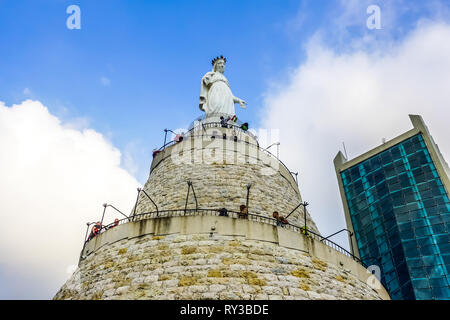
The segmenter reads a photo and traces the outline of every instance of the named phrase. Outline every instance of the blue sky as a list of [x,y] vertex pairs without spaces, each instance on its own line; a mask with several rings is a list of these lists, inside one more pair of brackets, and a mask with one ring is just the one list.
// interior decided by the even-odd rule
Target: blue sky
[[[197,108],[200,78],[210,67],[210,60],[218,54],[224,54],[228,59],[226,74],[232,84],[233,92],[247,101],[248,107],[244,114],[238,109],[238,116],[249,121],[252,127],[259,127],[262,115],[261,108],[265,92],[273,81],[286,81],[285,75],[305,58],[304,45],[316,32],[324,33],[328,44],[337,50],[348,50],[347,43],[367,32],[365,22],[367,15],[362,9],[356,17],[350,16],[338,26],[339,18],[349,9],[339,1],[188,1],[68,1],[58,0],[36,1],[4,1],[0,2],[0,98],[8,105],[19,103],[26,98],[39,100],[61,119],[86,125],[107,135],[113,144],[133,157],[134,170],[140,182],[144,183],[148,173],[148,158],[152,149],[162,144],[164,128],[182,128],[202,113]],[[401,13],[394,26],[386,25],[375,37],[402,37],[417,19],[428,16],[427,7],[420,1],[408,1],[408,9],[402,10],[403,2],[398,0],[395,9]],[[81,30],[66,29],[67,8],[72,3],[81,8]],[[371,1],[383,8],[393,6],[387,1]]]
[[[131,142],[139,143],[149,155],[151,150],[162,143],[162,129],[167,128],[182,128],[200,114],[198,107],[200,77],[210,69],[210,60],[220,53],[228,57],[227,73],[236,94],[245,98],[249,106],[244,116],[256,125],[259,119],[263,93],[268,80],[297,61],[303,38],[291,39],[286,22],[294,18],[299,6],[298,1],[286,1],[281,4],[277,1],[254,2],[190,1],[0,1],[0,34],[2,39],[0,47],[0,96],[7,105],[20,102],[27,97],[23,92],[26,87],[31,91],[30,97],[39,100],[62,119],[84,118],[89,121],[89,126],[101,132],[110,134],[111,141],[122,150]],[[81,30],[66,29],[66,8],[71,4],[78,4],[81,10]],[[322,16],[328,4],[309,5],[312,13]],[[101,77],[109,79],[109,86],[102,85]]]
[[[135,184],[144,184],[148,176],[152,149],[162,145],[164,138],[163,129],[185,128],[195,118],[201,115],[198,105],[201,77],[211,69],[211,59],[218,55],[227,56],[226,74],[234,94],[249,103],[245,111],[236,106],[238,117],[249,122],[251,127],[278,128],[281,134],[280,158],[294,171],[299,171],[300,189],[311,208],[313,218],[323,234],[330,234],[345,226],[332,160],[345,140],[350,158],[370,149],[385,137],[390,138],[409,129],[407,112],[423,113],[444,152],[450,152],[447,124],[441,114],[448,109],[447,91],[439,88],[450,80],[443,75],[450,74],[447,51],[450,1],[362,0],[193,1],[43,0],[0,0],[0,100],[13,114],[11,106],[29,99],[39,102],[62,122],[80,130],[90,128],[103,135],[122,155],[121,159],[101,141],[82,136],[76,138],[79,143],[91,146],[86,153],[92,167],[99,171],[105,168],[105,175],[90,176],[97,189],[116,188],[103,193],[90,190],[83,193],[87,181],[77,179],[83,172],[73,169],[71,184],[83,186],[72,190],[75,197],[84,199],[85,207],[75,208],[80,202],[53,203],[53,209],[75,207],[68,220],[74,227],[67,234],[67,259],[45,275],[37,276],[43,266],[57,263],[45,261],[27,271],[16,267],[27,262],[15,257],[0,262],[0,298],[51,298],[62,282],[68,265],[75,263],[84,230],[84,222],[92,220],[104,201],[115,200],[125,208],[133,203]],[[357,100],[360,110],[347,110],[351,120],[338,127],[322,121],[337,108],[344,108],[356,102],[345,95],[364,83],[365,78],[373,90]],[[40,115],[42,126],[18,124],[11,140],[26,130],[32,147],[40,141],[33,140],[49,127],[54,125],[63,142],[67,141],[67,132],[57,126],[47,117]],[[28,191],[10,196],[10,206],[0,204],[3,219],[21,214],[16,206],[47,198],[41,195],[31,199]],[[381,8],[381,30],[368,30],[366,8],[373,3]],[[81,30],[68,30],[66,7],[74,4],[81,8]],[[12,182],[5,185],[0,181],[0,190],[18,190],[26,182],[9,167],[4,170]],[[58,177],[48,177],[48,194],[61,192],[51,187],[68,182],[63,170]],[[373,118],[371,123],[364,122],[371,110],[378,108],[391,122]],[[67,155],[78,156],[74,151],[53,150],[56,160],[67,161]],[[3,163],[13,166],[17,159],[7,159],[12,152],[4,152],[0,159],[0,176]],[[49,214],[45,209],[52,199],[37,206],[47,218],[54,219],[59,211]],[[295,130],[299,125],[314,129],[296,139]],[[35,116],[40,105],[34,104],[21,109]],[[119,161],[130,174],[126,177],[114,165]],[[428,38],[436,39],[425,52],[421,45]],[[37,166],[26,167],[35,172],[54,172]],[[328,109],[316,102],[329,96]],[[45,242],[41,250],[53,251],[52,242]],[[8,147],[21,151],[31,147],[25,144]],[[346,236],[341,236],[336,242],[348,247]],[[355,72],[363,73],[362,78],[345,78]],[[411,62],[416,64],[396,70],[396,66]],[[33,185],[31,180],[28,187],[38,193],[40,186]],[[132,195],[120,198],[125,192],[119,186],[131,191]],[[2,129],[0,117],[0,132],[12,133],[11,128]],[[331,90],[340,85],[346,85],[337,93]],[[380,105],[372,104],[374,96],[380,99]],[[314,81],[329,85],[310,86]],[[296,117],[278,117],[283,112]],[[19,166],[17,172],[30,173]],[[403,80],[390,83],[388,78]],[[408,79],[401,79],[402,74],[408,74]],[[373,75],[381,69],[381,76]],[[409,108],[416,102],[422,104]]]
[[[297,64],[302,57],[302,44],[339,8],[338,4],[328,1],[226,1],[37,1],[0,1],[0,69],[0,96],[7,106],[27,98],[37,99],[63,120],[83,119],[93,128],[108,135],[113,143],[122,150],[130,146],[139,146],[139,151],[134,151],[140,169],[138,175],[141,182],[146,178],[148,157],[152,148],[161,145],[163,128],[182,128],[200,114],[197,106],[201,76],[210,69],[210,59],[221,53],[228,58],[227,75],[234,89],[234,93],[247,101],[249,107],[242,115],[254,126],[258,126],[261,115],[262,95],[271,80],[282,76],[285,71]],[[81,30],[66,29],[66,8],[73,3],[81,8]],[[307,13],[300,26],[296,18],[303,12]],[[101,78],[106,78],[110,85],[102,85]],[[23,94],[26,87],[30,94]]]

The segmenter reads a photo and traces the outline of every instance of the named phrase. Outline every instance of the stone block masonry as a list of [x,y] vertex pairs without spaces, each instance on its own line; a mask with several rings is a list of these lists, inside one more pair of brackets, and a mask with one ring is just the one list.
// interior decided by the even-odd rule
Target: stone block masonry
[[[87,244],[79,268],[56,295],[56,299],[279,299],[390,299],[383,287],[377,290],[371,288],[366,279],[370,276],[363,267],[353,260],[317,241],[303,235],[268,224],[221,217],[194,216],[144,220],[125,224],[102,233]],[[213,233],[208,232],[211,225],[218,225]]]
[[347,270],[299,251],[280,247],[276,244],[250,240],[237,236],[215,236],[213,240],[205,234],[156,236],[148,235],[130,240],[125,239],[99,249],[95,254],[91,254],[57,294],[54,299],[240,299],[381,299],[380,295],[363,281]]
[[[277,300],[308,299],[390,299],[387,293],[377,280],[368,282],[373,275],[351,258],[306,235],[267,223],[260,219],[251,220],[203,214],[168,216],[140,215],[100,234],[86,244],[82,251],[78,269],[56,294],[54,299],[209,299],[234,300],[273,299]],[[154,156],[149,178],[143,189],[162,210],[179,210],[185,207],[189,180],[193,184],[199,208],[216,210],[223,207],[231,211],[239,211],[239,206],[247,203],[247,185],[251,185],[249,196],[249,213],[271,218],[274,210],[286,217],[302,200],[298,186],[288,169],[278,160],[259,147],[253,137],[243,132],[233,142],[219,137],[234,135],[229,128],[214,128],[216,138],[212,139],[210,133],[188,136],[183,141],[167,148]],[[142,192],[133,211],[137,214],[155,211],[155,206]],[[299,207],[288,219],[291,224],[304,226],[304,210]],[[306,211],[307,227],[318,234],[317,226]],[[190,193],[188,208],[195,208],[194,195]]]
[[[297,184],[287,169],[275,158],[262,151],[254,145],[246,143],[245,140],[234,141],[219,139],[212,141],[200,136],[189,138],[182,142],[168,148],[154,158],[150,175],[144,189],[155,202],[160,210],[183,209],[185,205],[188,188],[187,181],[192,181],[197,198],[199,208],[206,208],[216,209],[224,207],[233,211],[239,211],[240,205],[246,204],[247,196],[247,185],[251,184],[249,195],[249,212],[270,217],[275,210],[281,215],[287,216],[302,200]],[[156,210],[154,205],[145,195],[141,193],[136,210],[137,214]],[[299,207],[288,219],[290,223],[303,226],[304,221],[303,207]],[[310,230],[319,233],[317,227],[307,211],[307,225]],[[191,190],[188,204],[188,208],[195,208],[195,200]],[[231,129],[221,129],[230,136]]]

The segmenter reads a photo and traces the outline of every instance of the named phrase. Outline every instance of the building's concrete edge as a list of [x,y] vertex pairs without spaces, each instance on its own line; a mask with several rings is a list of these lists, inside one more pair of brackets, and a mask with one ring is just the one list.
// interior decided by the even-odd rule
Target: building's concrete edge
[[354,251],[354,255],[360,258],[359,248],[357,243],[355,233],[351,219],[348,204],[345,196],[345,192],[341,177],[340,176],[340,169],[346,161],[346,159],[343,154],[339,151],[337,155],[334,160],[335,171],[336,173],[338,184],[341,200],[344,210],[345,219],[347,228],[351,233],[352,231],[353,236],[348,235],[349,242]]
[[357,157],[347,161],[341,164],[339,168],[339,172],[345,171],[345,170],[358,164],[368,159],[373,156],[382,152],[419,133],[421,131],[416,128],[414,128],[388,141],[383,144],[376,147],[368,151]]
[[450,181],[449,172],[450,170],[448,165],[440,151],[438,145],[434,141],[426,125],[421,116],[417,115],[409,115],[411,121],[416,129],[421,133],[423,137],[428,150],[430,153],[433,162],[435,166],[441,180],[448,195],[450,195]]

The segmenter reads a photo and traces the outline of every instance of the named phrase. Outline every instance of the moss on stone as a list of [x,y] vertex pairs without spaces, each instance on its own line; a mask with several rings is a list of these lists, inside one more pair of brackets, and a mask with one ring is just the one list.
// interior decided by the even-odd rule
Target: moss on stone
[[247,279],[248,284],[251,285],[263,286],[267,285],[267,284],[266,280],[257,278],[249,278],[251,279]]
[[229,258],[223,258],[222,261],[222,263],[226,265],[237,264],[237,259]]
[[[127,263],[130,263],[141,260],[142,257],[138,255],[131,255],[133,256],[129,256],[127,260]],[[132,265],[129,266],[132,267]]]
[[257,278],[257,277],[256,273],[255,273],[251,271],[241,271],[240,273],[239,271],[240,277],[248,279],[253,278]]
[[154,236],[153,235],[152,240],[160,240],[166,238],[163,236]]
[[308,285],[304,283],[300,282],[299,284],[299,288],[305,291],[310,291],[310,289],[309,285]]
[[180,277],[178,284],[179,287],[187,286],[191,286],[196,284],[197,282],[197,278],[195,277],[181,276],[183,277]]
[[195,253],[197,250],[197,248],[192,246],[186,246],[188,247],[183,247],[181,251],[181,252],[183,255]]
[[292,271],[291,274],[296,277],[301,278],[310,278],[310,275],[308,271],[304,269],[300,268],[299,269]]
[[223,270],[222,273],[223,277],[234,278],[240,277],[239,273],[238,271],[228,270]]
[[171,260],[173,258],[170,256],[162,256],[156,259],[156,263],[161,264],[162,264]]
[[267,284],[266,280],[257,278],[257,274],[251,271],[241,271],[240,273],[240,277],[245,279],[248,284],[251,285],[263,286],[267,285]]
[[132,280],[130,279],[124,279],[122,280],[116,281],[115,285],[114,283],[114,288],[116,289],[121,287],[128,286],[130,285]]
[[127,253],[127,248],[121,248],[120,250],[119,248],[118,254],[121,255]]
[[229,278],[207,278],[209,284],[217,284],[226,285],[232,283],[230,282],[234,282],[235,279],[233,279],[233,281]]
[[223,251],[223,248],[219,246],[209,246],[206,250],[210,252],[211,253],[219,253]]
[[172,251],[168,250],[166,250],[161,252],[158,254],[161,256],[167,257],[170,256],[172,256]]
[[210,270],[208,273],[208,277],[222,277],[222,272],[219,270]]
[[173,277],[169,275],[165,274],[161,274],[160,276],[159,274],[158,281],[160,281],[171,280]]
[[168,244],[159,244],[157,247],[158,250],[165,250],[169,249],[169,248]]
[[344,283],[345,281],[343,277],[339,275],[338,275],[334,278],[337,280]]
[[227,244],[230,246],[234,246],[235,247],[240,246],[240,242],[235,240],[231,241]]
[[313,266],[317,269],[322,270],[320,271],[325,271],[328,266],[328,264],[324,261],[321,260],[317,258],[312,258],[312,260]]
[[104,268],[104,269],[108,269],[112,268],[115,264],[113,263],[115,262],[109,261],[105,263]]
[[246,265],[250,265],[251,263],[251,261],[247,259],[236,259],[237,263],[237,264]]

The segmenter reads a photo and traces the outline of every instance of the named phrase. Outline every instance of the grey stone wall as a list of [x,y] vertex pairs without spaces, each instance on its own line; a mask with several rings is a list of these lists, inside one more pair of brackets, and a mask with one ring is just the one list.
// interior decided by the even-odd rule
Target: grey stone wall
[[324,260],[301,251],[285,248],[273,243],[248,239],[243,236],[233,236],[198,234],[173,234],[164,236],[146,235],[130,239],[126,238],[111,244],[103,246],[86,258],[72,276],[53,299],[250,299],[381,299],[380,294],[350,270],[330,263]]
[[[200,214],[202,215],[161,217],[141,215],[97,236],[84,246],[78,269],[56,294],[54,299],[292,299],[390,299],[383,287],[374,290],[367,279],[373,276],[354,260],[314,239],[287,229],[258,221]],[[150,175],[144,189],[156,203],[160,210],[184,209],[189,179],[193,184],[200,209],[218,209],[223,207],[233,211],[239,211],[239,206],[246,203],[247,185],[251,184],[249,200],[249,212],[270,218],[275,210],[282,215],[288,215],[302,200],[297,184],[287,169],[275,158],[256,146],[256,141],[244,133],[240,133],[236,142],[228,138],[232,136],[231,130],[218,128],[188,138],[182,142],[167,148],[153,159]],[[142,192],[135,210],[137,214],[155,211],[154,205]],[[303,226],[303,209],[299,208],[289,218],[290,223]],[[309,229],[318,232],[315,224],[307,212],[307,224]],[[187,208],[196,208],[192,191]],[[227,134],[227,139],[221,139],[223,132]],[[213,130],[216,138],[210,139]]]
[[[249,212],[266,216],[271,218],[273,211],[278,211],[280,215],[287,216],[302,200],[297,184],[287,169],[275,158],[256,146],[251,138],[241,133],[238,141],[234,142],[231,138],[231,129],[220,129],[215,128],[217,138],[211,139],[211,130],[204,136],[199,135],[190,137],[184,141],[168,148],[154,158],[151,166],[152,170],[144,189],[158,206],[159,210],[170,209],[184,209],[188,188],[187,181],[190,180],[193,184],[199,208],[209,208],[216,209],[224,207],[233,211],[239,211],[240,204],[246,204],[247,192],[247,185],[251,184],[249,196]],[[136,210],[137,214],[145,212],[155,211],[155,207],[142,192]],[[290,223],[303,226],[304,222],[303,207],[299,207],[288,219]],[[307,225],[309,229],[318,232],[316,225],[307,211]],[[195,208],[194,197],[191,189],[187,208]],[[222,133],[227,133],[227,139],[222,139]]]

